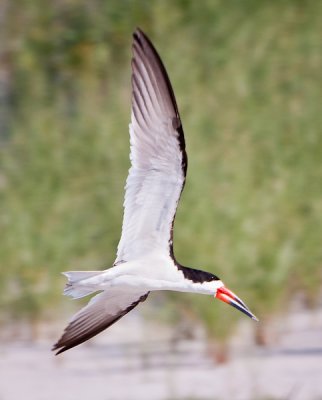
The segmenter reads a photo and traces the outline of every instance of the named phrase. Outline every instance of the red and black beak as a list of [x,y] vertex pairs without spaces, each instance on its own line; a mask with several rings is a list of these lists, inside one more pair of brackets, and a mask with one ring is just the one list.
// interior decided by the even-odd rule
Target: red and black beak
[[256,321],[258,321],[257,317],[253,314],[242,300],[230,290],[223,286],[217,290],[215,297],[231,305],[245,314],[251,318]]

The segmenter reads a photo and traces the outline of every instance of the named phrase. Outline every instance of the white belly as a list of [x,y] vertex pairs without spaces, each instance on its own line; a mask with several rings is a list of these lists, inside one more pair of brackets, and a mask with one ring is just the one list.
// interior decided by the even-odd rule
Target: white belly
[[[147,291],[166,290],[206,294],[215,294],[214,282],[210,282],[196,283],[185,278],[182,272],[177,267],[171,257],[158,254],[150,254],[143,258],[129,262],[125,262],[104,271],[98,275],[84,280],[78,283],[86,287],[90,287],[94,290],[107,290],[111,287],[130,288],[140,288]],[[222,285],[221,281],[217,281],[217,285]]]

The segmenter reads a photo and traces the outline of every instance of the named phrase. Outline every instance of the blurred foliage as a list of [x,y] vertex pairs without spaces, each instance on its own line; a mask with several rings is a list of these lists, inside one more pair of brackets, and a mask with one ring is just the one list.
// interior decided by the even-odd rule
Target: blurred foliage
[[[202,5],[191,0],[170,1],[98,0],[85,1],[65,0],[44,4],[39,0],[7,0],[0,4],[1,31],[0,64],[0,113],[6,121],[0,124],[0,228],[1,232],[0,261],[0,304],[10,311],[34,316],[49,308],[53,310],[60,298],[63,281],[58,272],[71,269],[100,269],[112,265],[121,229],[123,190],[129,164],[128,124],[130,113],[130,58],[131,34],[138,25],[151,37],[165,62],[175,90],[185,130],[189,160],[188,179],[176,219],[175,242],[176,255],[180,263],[214,272],[247,302],[259,317],[282,311],[295,291],[303,290],[312,304],[321,286],[322,271],[322,130],[322,57],[321,48],[322,26],[322,3],[315,1],[259,1],[252,0],[204,1]],[[209,334],[223,339],[237,321],[238,315],[223,304],[214,304],[209,297],[170,294],[167,298],[194,310],[207,327]]]

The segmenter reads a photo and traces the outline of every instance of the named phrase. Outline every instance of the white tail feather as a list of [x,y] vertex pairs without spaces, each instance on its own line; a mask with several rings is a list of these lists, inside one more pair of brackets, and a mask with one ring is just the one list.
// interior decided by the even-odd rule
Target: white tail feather
[[68,281],[64,289],[64,295],[69,296],[75,299],[81,298],[91,294],[97,292],[97,288],[93,288],[92,286],[88,286],[80,284],[82,281],[100,274],[103,272],[101,271],[71,271],[62,273],[67,277]]

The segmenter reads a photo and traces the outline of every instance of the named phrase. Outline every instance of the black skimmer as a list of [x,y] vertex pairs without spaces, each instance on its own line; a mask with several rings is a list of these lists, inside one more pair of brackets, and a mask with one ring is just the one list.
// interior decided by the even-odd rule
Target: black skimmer
[[165,68],[157,52],[151,42],[141,30],[137,29],[133,34],[132,83],[132,104],[130,130],[130,153],[131,165],[126,183],[122,232],[114,266],[103,271],[73,271],[64,273],[68,280],[63,294],[76,298],[80,298],[99,291],[84,308],[74,315],[62,335],[53,348],[59,354],[86,341],[112,325],[148,297],[150,291],[161,290],[170,290],[211,295],[233,306],[253,319],[257,320],[243,301],[227,288],[219,278],[211,273],[182,266],[175,259],[173,249],[173,225],[177,207],[185,182],[187,167],[187,159],[183,129],[173,90]]

